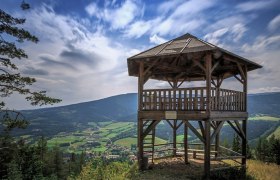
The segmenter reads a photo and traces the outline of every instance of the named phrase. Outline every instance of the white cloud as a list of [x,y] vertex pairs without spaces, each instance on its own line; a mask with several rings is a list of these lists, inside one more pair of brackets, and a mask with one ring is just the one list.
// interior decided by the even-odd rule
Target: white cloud
[[154,27],[151,32],[152,34],[167,35],[177,35],[193,31],[199,28],[200,27],[202,27],[205,22],[204,18],[200,17],[202,12],[203,11],[211,7],[216,3],[215,1],[199,0],[191,0],[186,2],[185,2],[178,5],[172,13],[163,21],[158,23],[153,26]]
[[205,40],[210,42],[216,45],[221,46],[226,46],[225,43],[232,42],[238,42],[243,36],[247,29],[244,24],[239,23],[232,26],[227,27],[219,29],[211,33],[206,34],[204,37]]
[[[128,52],[135,53],[137,50],[118,44],[115,40],[108,37],[95,29],[89,29],[78,20],[70,16],[57,14],[51,7],[45,5],[37,9],[35,8],[26,14],[26,29],[31,30],[39,37],[40,41],[38,44],[23,44],[23,48],[29,56],[28,60],[19,62],[20,69],[24,69],[26,73],[31,70],[35,73],[34,69],[44,69],[48,73],[32,74],[39,81],[31,88],[37,90],[47,90],[49,95],[55,97],[62,98],[63,102],[59,105],[74,103],[102,98],[112,95],[128,92],[136,91],[137,85],[133,86],[134,79],[127,76],[126,58],[128,57]],[[16,96],[7,100],[8,105],[15,104],[16,101],[18,105],[13,107],[22,109],[21,105],[24,104],[24,108],[30,108],[24,103],[20,103]]]
[[[213,6],[217,1],[197,0],[184,1],[178,0],[180,1],[168,1],[160,4],[157,10],[158,16],[152,19],[146,20],[138,20],[133,23],[132,22],[124,32],[124,37],[133,37],[138,38],[146,34],[150,34],[151,37],[156,34],[161,36],[170,35],[175,35],[184,34],[195,30],[201,27],[206,23],[202,15],[202,11],[207,9]],[[170,15],[166,15],[168,11]]]
[[276,5],[279,2],[276,0],[252,0],[250,1],[238,4],[236,7],[238,10],[243,11],[254,11],[263,9],[267,9],[272,7]]
[[167,42],[167,40],[161,37],[156,34],[155,34],[149,38],[151,43],[158,44],[163,44],[161,43]]
[[232,40],[235,42],[239,41],[243,36],[244,34],[247,30],[247,29],[244,24],[239,23],[239,24],[234,25],[232,28],[231,32],[233,36],[234,39]]
[[249,90],[249,94],[261,93],[276,92],[280,92],[280,87],[276,87],[275,86],[271,87],[262,87],[255,89]]
[[104,8],[98,7],[98,5],[94,2],[85,7],[86,12],[91,16],[95,16],[97,18],[101,21],[104,21],[109,23],[112,29],[122,29],[126,27],[129,24],[137,17],[142,15],[143,8],[144,8],[141,4],[136,1],[131,0],[127,0],[118,6],[115,5],[115,3],[109,4],[111,3],[107,3]]
[[220,40],[220,38],[228,32],[228,28],[221,28],[223,29],[219,29],[216,31],[215,32],[206,34],[204,37],[205,40],[214,44],[219,44]]
[[249,44],[247,43],[242,46],[242,49],[246,52],[250,53],[257,52],[263,52],[271,48],[275,47],[275,46],[279,48],[280,40],[280,35],[277,35],[273,36],[268,36],[270,37],[262,36],[258,36],[253,44]]
[[280,28],[280,14],[278,15],[271,20],[268,25],[268,29],[271,31],[273,31]]
[[87,13],[91,16],[95,16],[99,17],[100,16],[99,12],[100,14],[98,7],[95,2],[90,3],[88,6],[87,5],[85,9]]
[[169,0],[167,1],[166,1],[159,5],[158,9],[157,10],[158,13],[163,14],[167,13],[171,11],[175,8],[181,4],[182,4],[183,0]]
[[143,35],[148,32],[153,25],[153,21],[145,21],[139,20],[141,21],[137,21],[133,23],[127,28],[125,29],[124,34],[125,37],[129,37],[129,38],[133,37],[138,38],[142,36]]

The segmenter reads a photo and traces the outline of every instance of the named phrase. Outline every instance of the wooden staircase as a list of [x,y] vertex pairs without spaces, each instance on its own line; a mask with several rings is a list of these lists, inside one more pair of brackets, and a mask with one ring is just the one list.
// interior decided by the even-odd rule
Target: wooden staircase
[[[155,128],[153,128],[147,135],[144,139],[143,144],[143,151],[145,157],[146,155],[153,164],[154,162],[154,152],[155,136]],[[144,127],[144,128],[148,127],[148,123],[149,124],[148,122]]]

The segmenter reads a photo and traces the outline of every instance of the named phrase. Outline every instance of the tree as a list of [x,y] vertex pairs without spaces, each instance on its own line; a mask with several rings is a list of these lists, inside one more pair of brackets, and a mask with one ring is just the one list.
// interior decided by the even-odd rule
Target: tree
[[[17,18],[13,17],[7,13],[0,9],[0,97],[7,97],[15,93],[25,96],[26,100],[30,102],[33,105],[40,105],[52,104],[60,102],[60,99],[52,98],[47,96],[45,91],[32,91],[29,87],[36,82],[35,78],[27,77],[22,76],[17,66],[14,61],[17,60],[21,60],[28,57],[24,50],[18,47],[18,45],[27,41],[35,43],[39,41],[37,37],[33,35],[26,30],[20,27],[25,23],[25,19]],[[11,137],[10,132],[15,128],[25,128],[29,123],[20,112],[10,110],[5,107],[5,103],[1,98],[0,103],[0,165],[1,169],[0,174],[0,179],[16,179],[22,177],[25,179],[35,178],[40,179],[42,170],[41,169],[41,162],[39,156],[35,156],[36,150],[28,145],[24,145],[22,142],[18,143]],[[22,6],[22,10],[29,9],[29,5],[23,2]],[[12,176],[14,174],[17,176]]]
[[239,139],[238,135],[234,134],[234,136],[232,146],[232,150],[236,152],[239,152],[239,154],[241,150],[240,145],[240,137]]
[[58,179],[62,179],[64,176],[63,168],[64,164],[63,165],[63,160],[62,151],[61,153],[60,149],[58,145],[56,145],[53,150],[54,152],[54,167],[55,173]]
[[[16,46],[22,43],[28,41],[36,43],[39,41],[38,38],[19,26],[25,24],[25,19],[17,18],[13,17],[0,9],[0,97],[8,97],[15,92],[19,94],[24,95],[26,100],[30,101],[31,105],[41,105],[52,104],[60,102],[62,100],[53,98],[47,96],[45,91],[41,91],[37,92],[29,89],[29,86],[36,82],[36,78],[26,77],[22,76],[19,72],[17,65],[12,60],[20,60],[28,57],[24,50]],[[0,122],[5,128],[5,130],[10,130],[16,127],[20,128],[25,127],[28,123],[22,119],[18,119],[19,113],[14,111],[4,110],[5,106],[5,102],[0,100],[0,112],[3,117]]]
[[272,146],[272,151],[275,157],[275,161],[277,165],[280,165],[280,139],[275,139],[274,144]]

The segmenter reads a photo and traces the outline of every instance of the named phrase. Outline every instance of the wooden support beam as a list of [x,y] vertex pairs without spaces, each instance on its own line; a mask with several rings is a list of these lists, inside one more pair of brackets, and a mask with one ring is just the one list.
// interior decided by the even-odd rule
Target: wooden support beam
[[245,74],[240,63],[236,63],[241,76],[244,81],[246,78]]
[[178,88],[185,82],[187,78],[185,77],[178,86]]
[[211,121],[210,124],[213,129],[216,129],[217,127],[217,125],[213,122],[215,121]]
[[211,83],[216,87],[217,87],[217,85],[213,79],[211,79]]
[[210,145],[212,143],[215,137],[220,131],[223,126],[224,122],[225,121],[220,121],[217,127],[214,131],[210,138]]
[[180,127],[183,123],[183,119],[176,127],[176,131],[179,127],[180,129]]
[[202,121],[198,121],[198,122],[200,129],[201,132],[204,139],[205,139],[205,131],[203,126]]
[[186,123],[184,123],[184,150],[185,164],[189,164],[188,159],[188,127]]
[[174,128],[172,124],[169,120],[166,120],[169,125],[170,125],[172,129]]
[[181,57],[180,53],[175,59],[176,60],[172,60],[174,61],[170,64],[173,66],[176,66],[178,62],[178,61]]
[[220,79],[219,84],[218,82],[217,86],[220,87],[225,77],[225,74],[223,74]]
[[146,126],[149,122],[149,120],[148,120],[144,122],[143,125],[144,126]]
[[139,111],[142,110],[143,102],[143,79],[144,63],[142,62],[140,62],[139,69],[138,84],[138,109]]
[[206,72],[205,70],[206,76],[206,110],[208,114],[210,113],[211,109],[211,70],[212,58],[211,54],[206,54],[205,59],[205,66]]
[[151,63],[147,69],[146,68],[143,74],[146,75],[150,70],[152,68],[158,63],[160,59],[155,59],[157,60],[154,60],[152,64]]
[[167,81],[172,88],[174,88],[174,87],[170,81],[168,79]]
[[238,128],[239,132],[243,135],[242,136],[241,138],[246,139],[245,135],[240,124],[239,124],[238,120],[234,120],[235,123],[237,128]]
[[210,143],[211,145],[210,140],[210,119],[208,119],[204,121],[205,123],[205,135],[204,152],[204,171],[205,179],[209,179],[210,177],[210,167],[211,169],[210,162]]
[[143,119],[140,119],[138,116],[138,124],[137,122],[138,130],[138,144],[137,142],[138,146],[138,164],[139,170],[144,170],[144,167],[143,154],[144,156],[143,151],[143,138],[144,140],[143,135]]
[[219,60],[215,63],[211,69],[211,72],[212,74],[215,69],[220,63],[221,59]]
[[[204,127],[205,131],[204,153],[204,175],[205,179],[209,179],[210,177],[210,143],[210,132],[211,134],[210,127],[210,123],[211,119],[207,119],[203,122],[205,123]],[[210,114],[211,110],[211,98],[210,100],[211,94],[211,77],[212,55],[210,54],[206,54],[205,59],[205,65],[206,83],[206,110],[207,114]]]
[[244,158],[242,158],[242,165],[246,166],[247,150],[246,151],[247,147],[247,119],[246,119],[242,121],[242,128],[245,135],[245,137],[246,138],[242,139],[242,156],[244,156]]
[[233,76],[242,84],[244,84],[244,81],[241,79],[236,75]]
[[243,136],[235,126],[229,121],[227,121],[228,123],[240,137],[243,139],[243,137],[241,136]]
[[204,144],[205,140],[199,132],[187,121],[186,122],[186,126],[187,124],[188,128],[190,128],[195,135],[196,135]]
[[177,149],[176,151],[177,145],[177,132],[176,134],[177,128],[176,130],[177,124],[177,120],[174,120],[173,131],[173,157],[176,157],[176,153]]
[[[242,158],[242,165],[246,166],[246,162],[247,152],[246,150],[247,146],[247,119],[248,121],[247,117],[246,119],[242,121],[242,129],[245,137],[246,138],[242,139],[242,155],[246,158]],[[247,111],[247,66],[245,66],[244,69],[244,75],[245,77],[243,87],[243,91],[245,95],[245,106],[244,110]]]
[[145,138],[152,129],[156,127],[155,126],[161,121],[159,120],[153,120],[153,122],[144,130],[143,134],[143,138]]
[[196,64],[196,66],[200,67],[205,73],[206,71],[206,70],[204,66],[197,60],[193,60],[194,64]]

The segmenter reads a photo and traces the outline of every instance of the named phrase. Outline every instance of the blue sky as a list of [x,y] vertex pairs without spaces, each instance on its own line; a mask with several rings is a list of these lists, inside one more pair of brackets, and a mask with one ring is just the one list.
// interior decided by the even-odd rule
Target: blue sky
[[[63,99],[62,105],[98,99],[113,95],[137,91],[137,79],[128,76],[126,58],[161,43],[186,33],[190,33],[198,37],[236,53],[262,65],[263,69],[249,73],[249,93],[270,92],[280,91],[280,50],[280,0],[258,0],[250,1],[226,0],[188,0],[161,1],[127,0],[98,1],[88,0],[24,0],[32,6],[27,12],[20,9],[21,0],[3,0],[0,5],[1,9],[17,17],[22,17],[27,19],[24,27],[41,39],[38,44],[27,43],[19,45],[29,54],[29,59],[18,63],[22,74],[35,77],[39,81],[32,87],[36,90],[47,90],[49,95]],[[11,107],[22,109],[29,108],[21,97],[15,95],[7,100]]]

